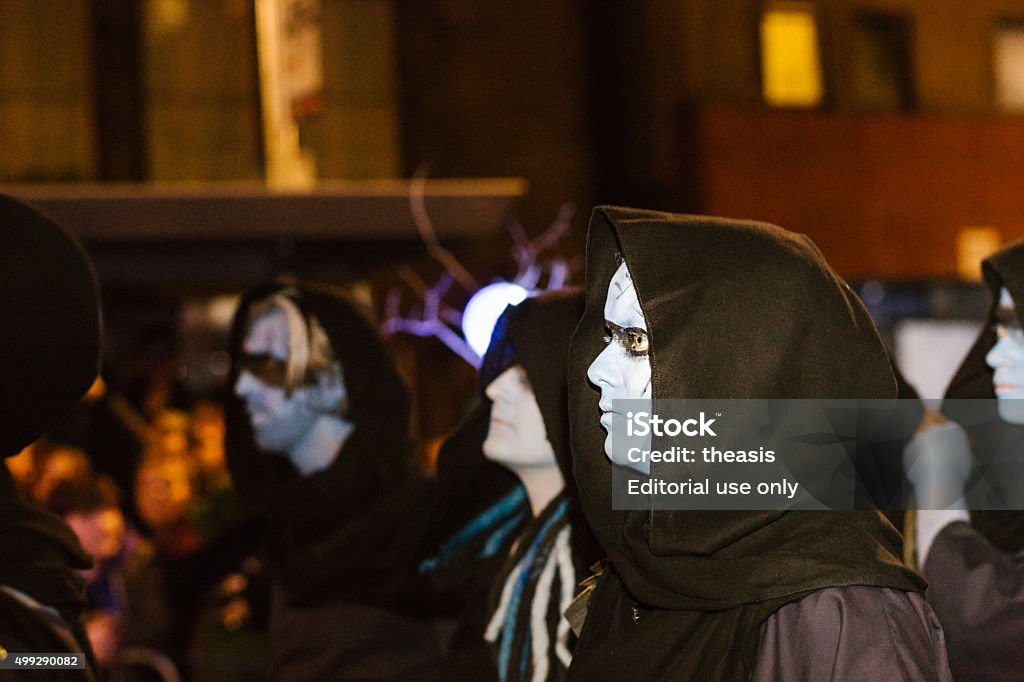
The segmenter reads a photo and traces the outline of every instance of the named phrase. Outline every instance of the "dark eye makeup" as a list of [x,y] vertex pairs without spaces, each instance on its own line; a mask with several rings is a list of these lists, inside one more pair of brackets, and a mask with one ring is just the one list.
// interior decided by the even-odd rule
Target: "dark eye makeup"
[[648,355],[649,351],[649,339],[647,331],[643,329],[635,327],[622,327],[606,320],[605,325],[608,333],[605,337],[607,343],[613,339],[621,345],[631,355],[637,357],[642,357]]
[[247,371],[261,381],[271,386],[284,387],[286,383],[287,369],[287,363],[266,354],[251,354],[243,353],[239,360],[239,370]]

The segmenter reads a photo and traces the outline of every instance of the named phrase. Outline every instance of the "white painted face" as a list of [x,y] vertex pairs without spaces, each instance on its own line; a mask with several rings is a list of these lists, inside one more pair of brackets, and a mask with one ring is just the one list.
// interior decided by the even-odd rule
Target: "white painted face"
[[[612,449],[612,428],[613,400],[622,399],[639,399],[650,401],[652,396],[649,350],[646,322],[629,272],[624,261],[616,271],[609,284],[604,313],[607,331],[606,346],[588,368],[588,379],[600,389],[601,426],[608,432],[605,443],[605,454],[614,461]],[[624,465],[629,462],[616,462]]]
[[994,391],[998,401],[998,409],[1000,416],[1004,421],[1024,425],[1024,332],[1017,318],[1013,300],[1005,286],[1000,293],[1000,299],[996,314],[996,332],[998,340],[986,356],[986,362],[994,370],[993,379]]
[[513,365],[495,378],[484,390],[493,403],[489,430],[482,447],[483,453],[488,459],[514,470],[530,467],[548,467],[556,464],[554,449],[547,437],[542,415],[524,369],[519,365]]
[[285,379],[290,339],[288,320],[282,308],[275,307],[254,319],[243,342],[242,351],[245,357],[234,388],[235,394],[244,400],[250,417],[256,443],[263,450],[293,455],[319,418],[339,408],[345,397],[344,383],[338,378],[327,388],[320,385],[300,385],[288,393],[285,387]]

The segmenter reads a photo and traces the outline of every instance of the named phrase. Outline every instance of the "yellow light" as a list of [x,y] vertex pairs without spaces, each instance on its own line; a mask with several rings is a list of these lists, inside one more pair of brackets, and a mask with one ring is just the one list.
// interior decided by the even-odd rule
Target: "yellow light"
[[999,249],[1002,241],[1001,233],[997,228],[989,226],[971,226],[961,228],[956,234],[956,256],[958,273],[961,279],[972,281],[981,281],[981,261]]
[[813,11],[801,3],[785,3],[764,13],[760,24],[763,94],[765,101],[773,106],[814,107],[821,103],[824,93],[824,88],[818,42],[817,27]]

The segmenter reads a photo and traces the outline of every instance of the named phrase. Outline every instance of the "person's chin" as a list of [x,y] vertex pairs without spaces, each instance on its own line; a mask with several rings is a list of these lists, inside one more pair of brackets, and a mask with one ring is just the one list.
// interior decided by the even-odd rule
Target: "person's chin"
[[1024,425],[1024,393],[1016,391],[999,394],[997,402],[999,417],[1004,421],[1020,425]]
[[503,443],[497,439],[488,438],[483,443],[481,448],[484,458],[499,464],[503,464],[507,459],[507,453]]

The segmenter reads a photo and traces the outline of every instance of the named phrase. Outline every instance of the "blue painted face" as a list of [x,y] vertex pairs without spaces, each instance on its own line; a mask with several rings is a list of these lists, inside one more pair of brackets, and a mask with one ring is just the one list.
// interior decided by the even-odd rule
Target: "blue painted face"
[[986,356],[986,363],[994,370],[993,379],[994,392],[997,398],[999,415],[1004,421],[1024,425],[1024,331],[1017,317],[1013,299],[1005,286],[1000,293],[1000,299],[996,315],[995,332],[998,340]]
[[291,336],[285,313],[279,308],[274,308],[254,320],[243,342],[243,351],[249,358],[261,358],[260,363],[251,363],[240,372],[234,388],[235,394],[244,400],[251,420],[256,443],[260,448],[294,457],[319,418],[337,409],[345,398],[344,384],[338,379],[328,390],[319,385],[302,385],[290,391],[284,387],[284,367],[288,360]]
[[[601,411],[601,424],[608,434],[605,441],[605,453],[613,462],[612,431],[613,399],[640,399],[651,401],[652,394],[648,336],[646,323],[631,276],[624,262],[619,267],[610,281],[605,307],[606,346],[588,368],[588,378],[601,392],[599,407]],[[615,462],[629,466],[637,466],[625,461]]]

